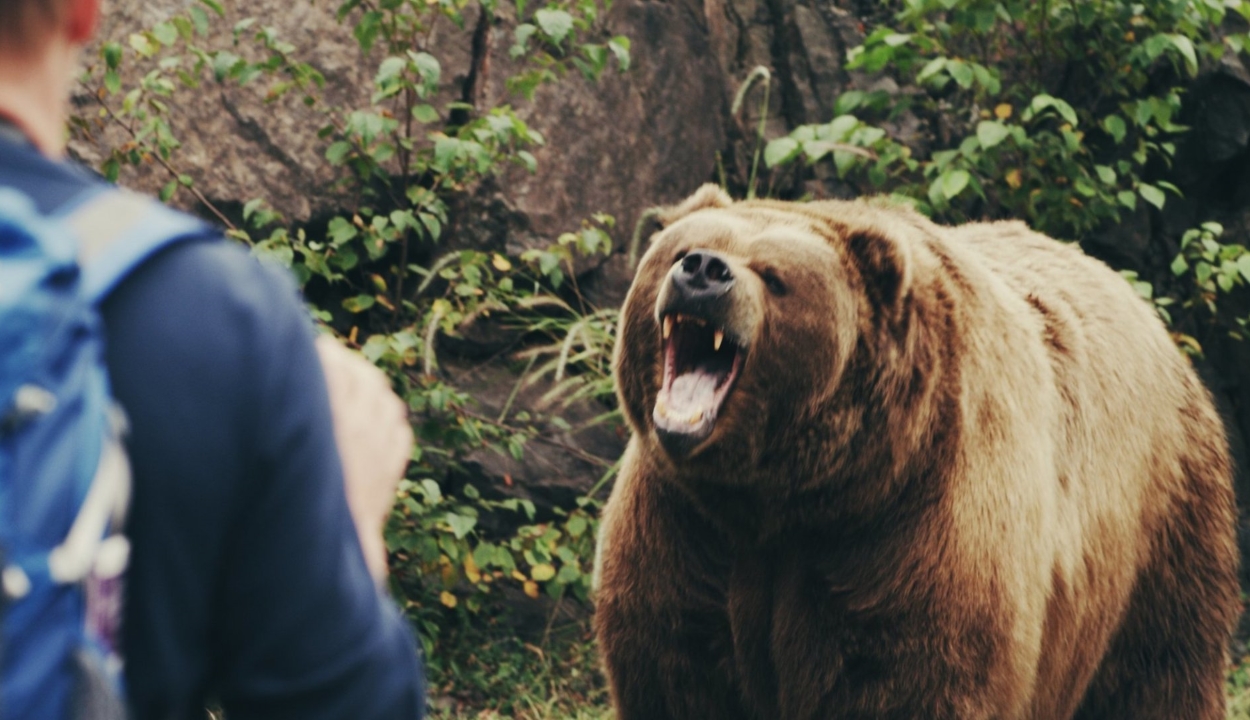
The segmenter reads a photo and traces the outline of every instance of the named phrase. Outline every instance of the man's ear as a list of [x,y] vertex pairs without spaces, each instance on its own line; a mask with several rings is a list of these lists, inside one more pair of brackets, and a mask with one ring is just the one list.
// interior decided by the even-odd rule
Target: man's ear
[[728,194],[717,185],[709,183],[703,185],[684,201],[673,207],[665,209],[657,214],[657,218],[662,225],[666,227],[680,219],[699,210],[710,208],[726,208],[734,203]]
[[101,0],[69,0],[66,4],[66,13],[63,20],[62,29],[70,43],[79,46],[87,44],[94,38],[99,22]]

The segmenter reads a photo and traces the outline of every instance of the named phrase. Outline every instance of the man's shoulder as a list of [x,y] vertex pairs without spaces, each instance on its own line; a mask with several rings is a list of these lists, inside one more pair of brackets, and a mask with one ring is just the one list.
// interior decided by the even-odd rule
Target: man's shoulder
[[34,147],[0,137],[0,187],[10,187],[18,189],[31,198],[40,212],[44,214],[51,214],[73,203],[76,199],[109,187],[104,180],[72,162],[53,160],[44,156]]

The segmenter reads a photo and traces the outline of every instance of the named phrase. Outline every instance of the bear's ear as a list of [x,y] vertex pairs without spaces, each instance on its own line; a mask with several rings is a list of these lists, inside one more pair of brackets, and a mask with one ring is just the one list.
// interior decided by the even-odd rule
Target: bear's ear
[[699,210],[710,208],[726,208],[732,205],[732,200],[728,194],[717,185],[710,183],[703,185],[693,194],[678,205],[663,210],[657,214],[657,218],[661,224],[666,227],[686,216]]
[[875,307],[892,310],[897,308],[910,292],[913,272],[911,254],[906,242],[874,230],[857,230],[846,239],[847,248],[858,263],[870,300]]

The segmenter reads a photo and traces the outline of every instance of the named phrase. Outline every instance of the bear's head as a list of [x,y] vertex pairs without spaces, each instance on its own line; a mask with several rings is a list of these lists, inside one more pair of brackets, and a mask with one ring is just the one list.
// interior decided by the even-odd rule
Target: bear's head
[[615,361],[619,396],[633,429],[643,442],[657,442],[677,468],[757,462],[774,445],[794,446],[776,434],[792,431],[847,396],[842,377],[866,339],[881,349],[875,336],[890,336],[910,290],[912,265],[906,236],[916,231],[908,215],[862,203],[789,203],[758,201],[734,203],[718,188],[709,184],[660,218],[665,227],[653,237],[624,305]]

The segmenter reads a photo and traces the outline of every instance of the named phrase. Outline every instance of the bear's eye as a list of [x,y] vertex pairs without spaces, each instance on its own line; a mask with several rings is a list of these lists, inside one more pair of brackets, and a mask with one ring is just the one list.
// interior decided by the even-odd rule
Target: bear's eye
[[675,264],[685,258],[687,254],[687,250],[681,250],[675,255],[671,264]]
[[775,270],[771,268],[766,268],[758,272],[768,291],[774,295],[783,296],[787,293],[787,288],[785,284],[778,276]]

